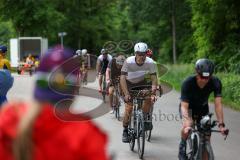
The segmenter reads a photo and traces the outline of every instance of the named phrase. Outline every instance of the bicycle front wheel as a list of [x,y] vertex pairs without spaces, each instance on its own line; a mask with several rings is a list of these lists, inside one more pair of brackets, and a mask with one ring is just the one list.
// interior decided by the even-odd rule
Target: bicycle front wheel
[[145,135],[144,122],[143,115],[144,114],[140,113],[137,118],[137,134],[138,150],[138,154],[140,159],[142,159],[144,154],[145,144]]
[[198,160],[199,144],[199,137],[197,133],[191,133],[188,138],[187,141],[186,152],[188,159],[189,160]]
[[135,132],[136,122],[135,118],[135,114],[133,111],[133,116],[130,117],[130,119],[128,129],[129,143],[130,150],[133,151],[134,149],[135,143],[135,139],[136,135]]

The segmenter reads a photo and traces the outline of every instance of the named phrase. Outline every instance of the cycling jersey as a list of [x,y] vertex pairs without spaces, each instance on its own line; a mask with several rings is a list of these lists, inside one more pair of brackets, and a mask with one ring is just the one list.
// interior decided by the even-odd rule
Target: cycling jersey
[[115,58],[113,59],[112,60],[108,65],[108,69],[109,68],[111,72],[110,77],[110,79],[113,80],[119,77],[120,77],[121,73],[121,67],[119,68],[117,68],[116,59]]
[[155,75],[156,75],[156,65],[152,59],[148,57],[146,57],[145,62],[141,65],[139,65],[136,63],[135,56],[130,56],[132,57],[127,58],[123,65],[122,70],[121,68],[121,73],[122,75],[126,75],[126,80],[132,83],[138,83],[145,80],[146,74]]
[[181,101],[188,102],[190,111],[192,111],[192,115],[202,115],[200,116],[207,114],[209,110],[208,109],[208,100],[211,93],[214,92],[214,96],[217,97],[221,97],[221,94],[222,86],[221,82],[217,77],[213,76],[209,79],[209,81],[204,88],[200,88],[197,84],[197,80],[195,75],[189,77],[183,82],[181,90],[181,98],[180,96]]
[[98,57],[98,61],[100,64],[101,69],[100,67],[100,73],[103,74],[105,74],[106,70],[108,66],[108,63],[112,60],[112,56],[108,54],[107,56],[108,57],[104,59],[103,55],[101,55]]

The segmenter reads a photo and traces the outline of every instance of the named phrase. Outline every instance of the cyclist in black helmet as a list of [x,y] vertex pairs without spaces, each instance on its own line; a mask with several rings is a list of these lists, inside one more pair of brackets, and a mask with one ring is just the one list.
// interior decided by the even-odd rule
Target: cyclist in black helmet
[[224,120],[223,111],[221,100],[222,92],[222,86],[221,82],[217,77],[213,76],[214,66],[213,62],[207,59],[199,59],[195,65],[196,75],[190,76],[183,82],[181,90],[181,95],[180,100],[181,98],[180,109],[180,114],[182,117],[183,125],[181,131],[181,141],[179,147],[179,160],[186,160],[186,140],[188,136],[189,130],[192,126],[193,118],[196,119],[198,123],[203,116],[208,114],[209,110],[208,100],[211,93],[213,92],[215,98],[214,100],[216,116],[219,123],[218,127],[222,134],[224,134],[225,128]]

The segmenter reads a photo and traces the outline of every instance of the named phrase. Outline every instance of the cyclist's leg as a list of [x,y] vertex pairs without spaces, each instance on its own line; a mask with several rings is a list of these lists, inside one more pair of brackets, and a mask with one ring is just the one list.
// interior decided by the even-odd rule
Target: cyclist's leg
[[147,100],[146,98],[143,104],[143,109],[145,124],[145,130],[152,130],[153,127],[151,119],[152,118],[150,113],[151,109],[153,106],[152,101],[151,103],[151,98],[147,98]]
[[179,160],[185,160],[187,158],[186,153],[186,141],[188,137],[189,133],[189,131],[192,125],[189,121],[189,120],[183,117],[181,111],[181,105],[179,105],[179,113],[182,120],[181,136],[181,138],[179,146],[179,151],[178,156]]
[[128,127],[129,121],[131,117],[131,115],[133,108],[132,103],[125,103],[125,110],[123,120],[123,128],[122,141],[125,143],[129,142],[128,133]]
[[99,89],[100,93],[102,90],[102,81],[103,75],[101,74],[99,75],[98,75]]
[[114,88],[115,87],[111,86],[109,88],[109,102],[110,106],[112,109],[113,111],[113,104],[114,106],[113,101],[113,96]]

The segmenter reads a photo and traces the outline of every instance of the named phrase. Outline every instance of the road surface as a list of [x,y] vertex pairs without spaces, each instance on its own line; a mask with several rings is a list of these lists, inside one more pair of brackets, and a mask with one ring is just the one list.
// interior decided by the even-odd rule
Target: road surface
[[[179,97],[179,93],[174,90],[162,96],[154,105],[154,118],[153,123],[154,127],[151,142],[146,142],[146,146],[145,150],[144,159],[149,160],[177,160],[178,147],[180,136],[180,131],[181,123],[178,112]],[[86,96],[77,96],[77,97],[72,109],[74,113],[93,110],[102,106],[102,113],[93,116],[97,117],[93,120],[108,134],[109,138],[108,152],[115,155],[115,160],[139,160],[135,145],[135,152],[129,151],[129,145],[121,142],[122,130],[122,122],[116,120],[112,114],[108,113],[104,114],[105,111],[109,109],[107,104],[102,103],[101,96],[97,91],[97,82],[91,82],[85,87],[81,89],[80,94]],[[225,142],[223,138],[220,134],[214,134],[212,137],[212,143],[215,155],[217,160],[235,160],[239,159],[240,134],[240,113],[232,110],[228,108],[224,108],[225,118],[225,122],[231,133]],[[14,75],[15,80],[13,86],[8,95],[9,100],[27,100],[32,98],[32,93],[34,86],[34,77],[30,77],[27,75]],[[214,111],[212,104],[211,106],[212,113]],[[123,113],[123,105],[120,112]]]

